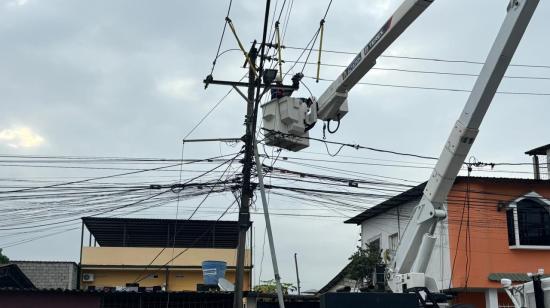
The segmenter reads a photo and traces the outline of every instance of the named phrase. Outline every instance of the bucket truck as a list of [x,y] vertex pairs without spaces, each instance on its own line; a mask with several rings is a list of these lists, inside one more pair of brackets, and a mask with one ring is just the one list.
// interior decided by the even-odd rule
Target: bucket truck
[[[426,271],[436,240],[435,231],[438,223],[447,217],[446,200],[449,192],[478,133],[479,127],[532,16],[540,0],[511,0],[507,7],[507,14],[463,110],[455,124],[424,190],[423,195],[413,214],[387,270],[388,284],[392,291],[398,293],[423,291],[425,294],[439,292],[435,280],[425,275]],[[432,4],[433,0],[406,0],[359,53],[342,73],[317,100],[287,97],[273,99],[262,106],[264,129],[266,133],[266,144],[295,151],[308,147],[308,129],[312,127],[318,119],[325,121],[340,121],[348,112],[347,94],[375,64],[377,59],[416,19],[420,15]]]
[[512,280],[507,278],[501,279],[501,283],[505,291],[513,303],[515,308],[529,308],[533,307],[540,308],[550,307],[550,278],[543,278],[544,273],[544,269],[539,269],[537,273],[527,273],[527,276],[533,280],[523,284],[512,286]]

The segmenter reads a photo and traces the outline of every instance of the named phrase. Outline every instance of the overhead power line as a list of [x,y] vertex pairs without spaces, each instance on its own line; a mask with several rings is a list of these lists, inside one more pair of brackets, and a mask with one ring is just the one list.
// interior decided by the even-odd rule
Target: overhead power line
[[[230,209],[236,202],[236,198],[228,207],[211,226],[200,235],[191,243],[190,247],[188,247],[183,250],[176,255],[172,257],[160,267],[163,268],[167,266],[176,259],[178,258],[192,248],[206,235],[215,227],[216,223],[220,221],[227,213]],[[139,282],[146,278],[148,276],[144,276],[146,277],[138,278],[135,282]],[[150,263],[152,264],[155,261],[153,260],[154,261]]]
[[[220,106],[220,104],[232,93],[233,89],[232,87],[229,91],[217,101],[201,119],[197,122],[183,138],[183,139],[187,139],[201,124]],[[242,81],[245,78],[247,74],[246,74],[238,81]]]
[[210,75],[212,75],[215,68],[215,66],[220,55],[220,51],[223,40],[225,33],[227,27],[228,21],[227,21],[231,10],[232,4],[232,0],[229,1],[228,9],[226,15],[225,21],[221,35],[217,50],[216,55],[212,63],[212,67],[211,70]]
[[364,149],[372,151],[385,153],[403,156],[413,157],[417,158],[433,160],[437,160],[437,158],[435,157],[421,155],[409,153],[400,152],[372,147],[364,146],[357,144],[343,143],[341,142],[329,141],[318,138],[310,137],[306,137],[283,133],[263,128],[263,130],[273,133],[278,134],[284,137],[291,137],[311,140],[320,142],[328,144],[338,145],[342,147],[350,147],[356,149]]
[[[190,221],[209,197],[216,187],[212,186],[211,188],[205,196],[201,201],[195,208],[188,218],[184,221]],[[137,277],[134,282],[138,282],[144,279],[140,277],[147,271],[147,270],[168,247],[164,246],[159,252],[150,262]],[[169,265],[173,259],[174,261],[173,254],[175,246],[176,238],[180,230],[177,229],[177,224],[178,220],[176,215],[176,221],[174,230],[175,230],[173,237],[172,254],[172,260],[168,263]],[[230,168],[233,161],[228,161],[228,165],[222,174],[217,181],[221,181],[225,174]],[[179,191],[178,194],[178,199],[177,210],[179,210]],[[237,201],[235,201],[229,206],[231,206]],[[182,152],[183,154],[183,149]]]
[[[412,60],[431,61],[437,62],[454,63],[471,64],[480,65],[484,65],[485,63],[480,61],[476,61],[457,59],[450,59],[427,57],[401,56],[392,55],[382,55],[379,57],[386,58],[392,58]],[[508,66],[516,67],[537,68],[541,68],[550,69],[550,65],[545,65],[523,64],[511,64]],[[323,49],[322,51],[328,53],[342,54],[351,55],[357,55],[357,52],[353,52]],[[281,46],[282,48],[300,50],[304,48],[292,46]],[[318,51],[317,49],[313,49],[314,51]]]
[[[19,190],[5,191],[0,192],[0,194],[4,194],[21,192],[41,189],[50,188],[75,184],[88,182],[91,181],[110,178],[123,176],[140,173],[160,170],[177,166],[184,164],[195,163],[193,162],[180,163],[182,162],[165,166],[153,168],[145,169],[134,171],[116,174],[104,176],[89,178],[81,180],[59,183],[49,185],[20,189]],[[218,156],[202,160],[203,161],[207,161],[210,159],[225,157],[231,155],[235,155],[234,154],[224,155]]]
[[317,31],[314,36],[313,43],[312,43],[305,60],[302,68],[301,73],[305,70],[306,64],[313,50],[316,41],[319,36],[320,33],[321,35],[321,39],[322,41],[322,36],[323,26],[324,24],[329,11],[332,3],[332,0],[330,0],[325,11],[323,18],[321,19],[319,27]]
[[[357,84],[363,85],[378,86],[383,87],[402,88],[409,89],[432,90],[441,91],[470,93],[472,91],[467,89],[447,88],[435,87],[417,86],[413,86],[397,84],[374,83],[368,82],[358,82]],[[536,92],[526,92],[504,91],[497,91],[496,94],[513,95],[518,95],[541,96],[550,96],[550,93]],[[331,82],[335,79],[329,79],[319,78],[318,80]],[[316,77],[308,76],[304,76],[305,78],[312,79],[316,79]]]
[[[311,54],[311,53],[314,49],[315,42],[316,42],[321,30],[321,26],[317,27],[317,28],[309,42],[307,43],[306,47],[302,48],[296,48],[302,50],[297,60],[298,62],[302,57],[308,50],[308,54],[306,58],[305,62],[307,62]],[[322,19],[321,20],[321,24],[326,19],[332,3],[332,0],[330,0],[328,4]],[[296,65],[298,63],[294,63],[287,71],[284,75],[285,76],[289,74],[293,69]],[[302,69],[302,73],[305,68],[305,64]]]
[[[429,71],[423,70],[403,69],[399,68],[379,67],[373,67],[372,70],[389,71],[401,72],[410,73],[424,74],[445,75],[455,76],[472,77],[478,77],[480,74],[464,73],[460,73],[441,71]],[[505,75],[504,78],[511,79],[539,80],[550,80],[550,77],[530,76],[511,76]],[[338,64],[322,63],[320,64],[312,62],[297,61],[298,64],[315,65],[319,65],[323,66],[332,67],[346,68],[347,65]],[[291,63],[296,62],[294,61],[283,61],[286,63]]]
[[[165,193],[172,191],[172,189],[168,189],[163,191],[159,193],[143,199],[141,199],[135,203],[126,203],[119,207],[109,208],[105,211],[101,211],[90,216],[95,216],[107,213],[116,210],[144,202],[144,201],[148,200]],[[0,230],[8,230],[36,228],[39,227],[53,225],[67,222],[72,221],[80,218],[71,218],[73,219],[64,220],[60,222],[55,222],[35,225],[15,227],[5,228],[1,228]],[[230,165],[233,160],[241,153],[239,152],[233,157],[220,164],[209,170],[191,179],[186,181],[183,185],[189,184],[190,182],[195,180],[215,170],[228,163]]]

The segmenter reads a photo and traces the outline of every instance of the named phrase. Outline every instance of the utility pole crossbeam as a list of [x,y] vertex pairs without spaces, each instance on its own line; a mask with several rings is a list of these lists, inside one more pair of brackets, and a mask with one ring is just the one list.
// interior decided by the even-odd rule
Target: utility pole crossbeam
[[[202,83],[208,84],[223,85],[239,87],[248,87],[249,83],[245,82],[225,81],[221,80],[205,79]],[[293,91],[298,89],[298,87],[294,85],[281,85],[273,84],[269,85],[263,84],[258,85],[262,88],[278,89],[285,90]]]

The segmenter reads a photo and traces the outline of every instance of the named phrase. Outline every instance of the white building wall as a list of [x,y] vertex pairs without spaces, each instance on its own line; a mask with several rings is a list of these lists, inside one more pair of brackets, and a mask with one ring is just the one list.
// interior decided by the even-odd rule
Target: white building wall
[[485,308],[499,308],[498,297],[498,293],[497,289],[488,289],[486,290],[485,291],[485,297],[486,303]]
[[356,281],[351,279],[346,278],[342,278],[339,282],[337,282],[334,286],[330,288],[327,292],[338,292],[336,291],[347,286],[349,286],[353,291],[356,287]]
[[[399,231],[399,237],[401,238],[406,226],[410,219],[414,207],[418,204],[418,200],[408,202],[362,222],[361,227],[361,243],[364,248],[366,243],[380,238],[381,249],[385,250],[389,248],[389,236]],[[433,277],[436,281],[440,290],[448,289],[451,275],[450,260],[449,241],[447,220],[445,220],[438,225],[436,232],[438,239],[431,257],[427,271],[427,275]]]

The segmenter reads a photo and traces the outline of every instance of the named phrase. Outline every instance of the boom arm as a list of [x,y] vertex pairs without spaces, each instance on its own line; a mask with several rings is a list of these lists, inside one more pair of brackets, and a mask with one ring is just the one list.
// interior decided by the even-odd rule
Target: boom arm
[[315,124],[318,119],[325,120],[340,120],[348,112],[347,103],[347,93],[375,64],[377,59],[416,19],[434,0],[405,0],[388,21],[382,27],[370,41],[357,55],[351,63],[344,71],[319,98],[316,103],[310,105],[305,103],[305,99],[295,98],[287,96],[273,99],[262,106],[264,128],[266,132],[266,144],[283,148],[292,151],[298,151],[309,146],[308,137],[308,130]]
[[[412,219],[405,230],[390,268],[390,287],[396,292],[402,292],[405,284],[409,288],[417,285],[412,281],[407,281],[407,277],[413,277],[415,272],[422,275],[415,278],[420,283],[425,272],[436,240],[434,234],[437,223],[447,215],[444,204],[461,167],[475,139],[482,121],[531,18],[540,0],[511,0],[507,15],[466,104],[448,139],[424,191],[423,196],[419,204],[415,209]],[[434,285],[424,281],[424,286]]]
[[313,124],[318,118],[322,120],[340,120],[347,112],[347,94],[376,63],[377,59],[424,11],[434,0],[406,0],[401,5],[381,28],[364,48],[358,53],[354,59],[344,71],[327,89],[319,98],[317,102],[317,110],[310,113],[314,117],[307,120]]

